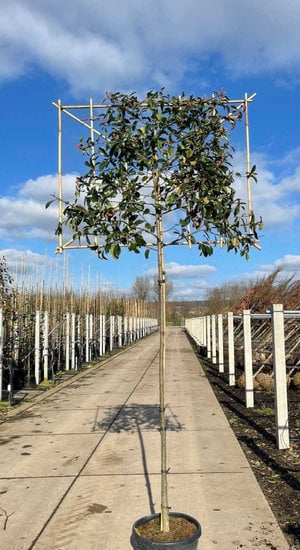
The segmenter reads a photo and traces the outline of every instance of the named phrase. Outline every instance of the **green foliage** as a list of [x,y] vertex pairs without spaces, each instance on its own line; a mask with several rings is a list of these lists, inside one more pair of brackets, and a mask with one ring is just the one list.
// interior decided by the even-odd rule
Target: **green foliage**
[[261,407],[263,408],[254,408],[253,411],[255,413],[262,416],[274,416],[275,412],[274,408],[268,407],[266,406]]
[[[196,245],[203,256],[210,256],[213,252],[213,247],[220,242],[230,250],[239,251],[242,256],[248,257],[249,249],[256,242],[258,225],[253,215],[249,217],[241,200],[236,198],[233,186],[234,176],[231,165],[232,149],[229,140],[229,132],[242,116],[240,111],[229,105],[227,97],[223,94],[214,94],[208,99],[182,95],[178,97],[168,95],[162,90],[149,93],[141,103],[134,94],[127,95],[116,93],[108,95],[102,103],[108,107],[103,108],[94,122],[99,125],[99,133],[94,144],[90,138],[84,143],[82,137],[78,147],[84,155],[88,172],[77,179],[75,200],[65,205],[65,221],[73,232],[73,238],[78,239],[97,251],[100,258],[106,258],[108,254],[118,260],[123,246],[136,253],[144,249],[147,258],[151,248],[157,246],[161,238],[156,231],[158,218],[162,219],[165,233],[164,245],[182,242]],[[248,175],[255,180],[256,176],[254,166]]]

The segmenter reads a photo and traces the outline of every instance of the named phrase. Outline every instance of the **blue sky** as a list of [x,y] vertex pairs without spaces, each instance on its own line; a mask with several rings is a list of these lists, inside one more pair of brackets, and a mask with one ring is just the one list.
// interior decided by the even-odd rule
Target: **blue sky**
[[[265,275],[280,266],[284,273],[299,278],[300,268],[299,228],[300,222],[300,110],[299,103],[300,81],[300,0],[212,0],[208,3],[203,0],[112,0],[108,3],[101,0],[72,1],[0,0],[0,89],[1,112],[0,217],[1,249],[12,272],[21,280],[20,270],[32,281],[47,276],[61,281],[67,265],[69,284],[77,285],[87,281],[91,288],[101,287],[129,290],[137,275],[151,274],[155,268],[155,256],[146,261],[143,256],[123,252],[119,261],[99,261],[91,251],[83,250],[56,256],[55,209],[45,210],[44,204],[57,189],[57,110],[50,104],[60,98],[63,104],[88,104],[90,96],[97,102],[109,91],[137,92],[141,97],[148,91],[165,86],[168,93],[204,95],[223,88],[231,99],[238,99],[256,92],[257,96],[250,106],[251,163],[257,165],[258,183],[253,186],[253,204],[256,215],[263,217],[265,226],[261,236],[262,251],[253,250],[249,261],[217,249],[211,258],[200,257],[196,249],[173,247],[166,251],[167,273],[174,285],[173,299],[202,299],[206,289],[227,282]],[[65,188],[70,192],[82,160],[76,146],[83,130],[70,120],[64,128],[63,170]],[[235,167],[242,170],[245,144],[243,130],[239,129],[232,137],[236,149]]]

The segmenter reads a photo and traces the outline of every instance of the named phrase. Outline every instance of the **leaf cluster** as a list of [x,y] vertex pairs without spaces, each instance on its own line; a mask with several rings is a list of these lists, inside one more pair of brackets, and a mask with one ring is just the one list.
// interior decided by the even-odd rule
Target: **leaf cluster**
[[[183,241],[198,246],[200,253],[206,256],[213,254],[213,246],[221,241],[228,249],[238,251],[247,257],[250,247],[257,239],[258,224],[252,214],[249,218],[244,205],[235,195],[234,176],[231,163],[233,150],[229,138],[230,132],[242,115],[241,111],[232,107],[224,94],[215,93],[210,98],[189,96],[171,96],[161,91],[149,92],[144,100],[140,101],[135,94],[110,93],[103,101],[104,106],[96,120],[100,130],[94,142],[89,138],[85,143],[82,138],[79,147],[85,158],[86,172],[76,180],[76,194],[73,203],[67,203],[64,210],[65,222],[72,230],[74,239],[83,240],[104,259],[108,253],[118,259],[123,246],[136,253],[144,249],[147,257],[150,249],[159,243],[156,229],[159,218],[168,224],[167,232],[170,239],[162,244],[175,244]],[[255,179],[256,175],[253,167],[250,176]]]

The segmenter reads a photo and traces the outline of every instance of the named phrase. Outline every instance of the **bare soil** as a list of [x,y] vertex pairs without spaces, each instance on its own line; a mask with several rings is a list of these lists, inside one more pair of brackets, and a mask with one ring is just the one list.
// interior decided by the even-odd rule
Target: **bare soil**
[[153,518],[149,521],[138,526],[136,530],[138,534],[149,541],[158,542],[177,542],[182,541],[191,537],[196,533],[197,529],[195,524],[182,517],[174,517],[170,516],[169,521],[169,525],[170,529],[169,533],[160,531],[160,517]]
[[[276,445],[274,391],[272,390],[255,389],[254,408],[247,409],[245,405],[245,391],[237,386],[228,386],[228,375],[218,373],[218,368],[205,359],[201,358],[201,364],[217,398],[246,456],[260,486],[276,518],[292,549],[300,549],[300,391],[292,388],[288,389],[289,429],[290,447],[286,450],[279,450]],[[237,379],[242,374],[240,370],[237,374]]]

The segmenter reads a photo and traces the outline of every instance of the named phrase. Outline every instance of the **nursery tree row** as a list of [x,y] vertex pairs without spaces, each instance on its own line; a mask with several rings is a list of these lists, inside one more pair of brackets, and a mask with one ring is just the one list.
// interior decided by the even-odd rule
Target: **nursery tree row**
[[10,398],[15,390],[25,386],[35,385],[46,380],[55,380],[60,372],[67,370],[80,369],[83,364],[112,352],[114,348],[129,344],[139,338],[143,337],[156,328],[156,305],[140,299],[129,298],[119,295],[117,291],[107,292],[100,290],[93,292],[87,290],[79,292],[72,289],[53,287],[45,290],[42,283],[29,288],[23,284],[15,284],[7,269],[6,261],[3,257],[0,261],[0,387],[1,397]]

